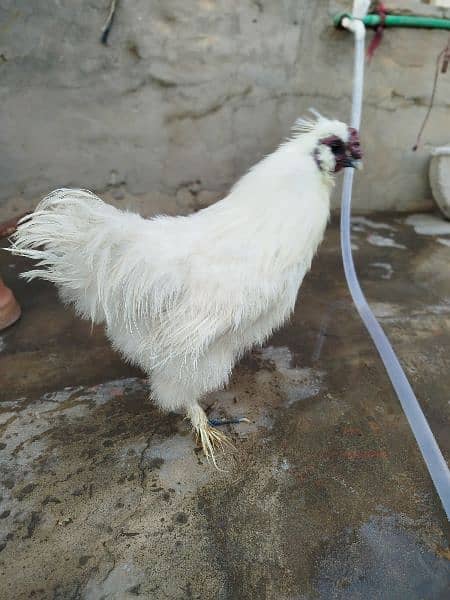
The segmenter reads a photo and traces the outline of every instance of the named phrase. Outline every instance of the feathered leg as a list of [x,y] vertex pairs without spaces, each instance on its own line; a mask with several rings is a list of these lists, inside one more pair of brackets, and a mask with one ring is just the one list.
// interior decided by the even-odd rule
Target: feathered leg
[[195,403],[188,410],[187,416],[191,421],[192,426],[198,442],[202,447],[205,455],[208,460],[211,460],[215,467],[218,468],[216,463],[215,452],[217,448],[222,449],[226,446],[233,447],[231,442],[226,435],[222,433],[209,423],[206,414],[199,404]]
[[[176,364],[172,369],[168,369],[169,375],[165,373],[155,372],[151,373],[151,378],[152,398],[162,410],[166,411],[182,409],[186,411],[186,418],[191,421],[192,427],[198,443],[202,446],[205,456],[217,467],[215,455],[215,450],[223,448],[226,446],[233,447],[227,436],[216,429],[208,422],[208,418],[205,412],[198,402],[198,398],[202,395],[199,391],[174,378],[172,374],[176,369]],[[145,365],[141,365],[145,370]]]

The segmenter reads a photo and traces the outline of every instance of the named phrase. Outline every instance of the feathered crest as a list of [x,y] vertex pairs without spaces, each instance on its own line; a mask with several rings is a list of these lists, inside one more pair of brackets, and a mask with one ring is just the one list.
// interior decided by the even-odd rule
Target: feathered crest
[[312,119],[307,117],[302,117],[297,119],[293,127],[293,132],[299,134],[304,133],[308,133],[314,130],[317,126],[318,122],[323,121],[328,119],[313,107],[311,107],[307,110],[316,118]]
[[313,115],[313,118],[304,117],[297,119],[292,129],[293,139],[304,134],[313,134],[313,137],[317,136],[318,138],[325,137],[329,135],[335,135],[347,142],[348,134],[348,128],[346,124],[337,120],[329,118],[313,108],[308,108],[309,112]]

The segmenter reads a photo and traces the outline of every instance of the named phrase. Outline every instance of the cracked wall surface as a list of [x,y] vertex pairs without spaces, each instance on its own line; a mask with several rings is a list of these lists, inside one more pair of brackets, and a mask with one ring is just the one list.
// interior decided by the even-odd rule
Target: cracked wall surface
[[[353,42],[348,34],[333,29],[331,15],[349,7],[350,2],[326,0],[293,1],[255,0],[164,0],[120,2],[106,47],[98,41],[109,8],[109,0],[85,0],[76,3],[65,0],[0,0],[0,97],[2,108],[0,139],[2,150],[0,205],[7,214],[35,204],[42,194],[57,186],[80,186],[111,194],[116,204],[136,206],[149,213],[156,211],[181,212],[198,208],[218,199],[247,168],[273,149],[287,135],[294,120],[312,106],[328,115],[346,119],[349,112]],[[364,122],[362,132],[366,168],[356,185],[354,208],[363,211],[378,209],[418,209],[432,206],[427,177],[429,145],[441,145],[449,141],[448,123],[450,77],[441,76],[432,115],[418,153],[410,151],[430,97],[436,56],[446,41],[446,32],[419,30],[388,30],[367,71]],[[445,11],[412,1],[408,5],[436,15],[449,15]]]

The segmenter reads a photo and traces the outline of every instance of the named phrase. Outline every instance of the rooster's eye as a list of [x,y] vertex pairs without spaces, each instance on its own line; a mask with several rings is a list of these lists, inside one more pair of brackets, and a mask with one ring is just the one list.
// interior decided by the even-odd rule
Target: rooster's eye
[[339,140],[335,140],[337,141],[333,141],[330,145],[331,150],[335,153],[340,151],[343,150],[343,142]]

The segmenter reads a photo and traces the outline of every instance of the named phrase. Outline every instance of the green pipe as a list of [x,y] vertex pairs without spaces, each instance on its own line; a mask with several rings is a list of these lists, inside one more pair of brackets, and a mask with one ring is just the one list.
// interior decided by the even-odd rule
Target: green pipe
[[[384,20],[384,26],[387,27],[425,28],[430,29],[439,29],[450,30],[450,19],[415,16],[403,15],[391,15],[387,14]],[[382,18],[377,14],[367,14],[362,20],[366,27],[376,27],[382,23]],[[341,22],[344,17],[351,19],[352,15],[349,13],[339,13],[334,18],[334,23],[336,27],[341,27]]]

